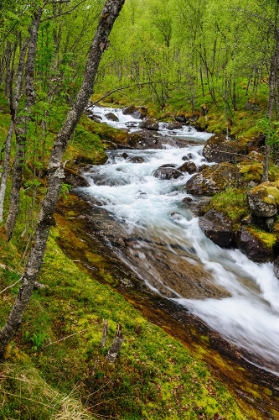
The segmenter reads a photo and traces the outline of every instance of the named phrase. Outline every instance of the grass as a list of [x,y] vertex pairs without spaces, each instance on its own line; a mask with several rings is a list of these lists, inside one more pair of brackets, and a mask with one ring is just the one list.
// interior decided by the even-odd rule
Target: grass
[[[230,393],[212,374],[198,356],[192,353],[178,341],[150,322],[109,285],[103,284],[90,277],[62,252],[57,243],[60,234],[55,226],[51,232],[39,280],[46,288],[35,292],[25,313],[22,327],[7,350],[6,361],[1,363],[0,384],[0,420],[90,419],[109,418],[125,420],[164,419],[213,419],[222,416],[227,420],[242,420],[250,418],[243,413]],[[19,287],[18,281],[23,269],[22,255],[26,246],[25,239],[21,237],[30,200],[29,191],[23,191],[20,217],[13,239],[7,244],[0,230],[0,290],[7,289],[0,297],[0,325],[4,324]],[[115,129],[107,129],[83,117],[73,137],[65,159],[73,160],[78,153],[98,162],[104,158],[103,142],[115,140]],[[227,189],[224,194],[213,198],[216,207],[230,207],[231,216],[238,220],[244,210],[244,196],[236,190]],[[121,323],[125,339],[119,356],[114,364],[107,363],[106,354],[113,340],[118,323]],[[109,320],[109,333],[105,348],[100,347],[103,319]],[[8,120],[3,114],[0,119],[1,130],[6,133]],[[102,274],[113,285],[114,279],[106,268]],[[117,133],[117,139],[125,143],[126,135]],[[39,200],[44,190],[44,183],[38,190]],[[49,153],[52,136],[49,135],[47,149]],[[59,124],[53,126],[53,135]],[[151,110],[156,111],[155,105]],[[120,99],[125,102],[124,96]]]
[[[44,419],[93,418],[100,416],[124,419],[152,419],[211,418],[218,413],[228,419],[245,419],[230,394],[220,382],[216,381],[203,363],[181,344],[169,336],[158,327],[150,323],[121,296],[109,287],[91,279],[63,254],[56,242],[57,230],[53,229],[48,245],[44,263],[39,279],[48,288],[35,292],[26,312],[22,328],[9,348],[7,359],[1,366],[0,392],[2,409],[0,419],[29,418]],[[122,324],[125,339],[120,355],[115,364],[109,364],[106,360],[105,356],[112,342],[118,322]],[[7,309],[14,299],[15,288],[5,291],[0,304],[0,316],[2,325],[7,315]],[[13,271],[1,269],[1,290],[19,277]],[[109,334],[105,349],[100,346],[103,318],[109,321]],[[11,244],[5,244],[1,241],[2,255],[9,251]],[[68,412],[72,410],[77,411],[74,417]]]
[[223,191],[215,195],[210,201],[209,208],[213,208],[218,211],[220,211],[227,215],[233,222],[238,222],[249,213],[249,210],[247,202],[246,193],[236,188],[229,187]]

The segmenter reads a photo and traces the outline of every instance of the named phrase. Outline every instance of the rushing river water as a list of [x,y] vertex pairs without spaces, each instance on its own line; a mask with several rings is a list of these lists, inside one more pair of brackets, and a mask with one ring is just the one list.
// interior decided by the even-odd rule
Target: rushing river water
[[[108,152],[108,162],[104,165],[94,167],[84,175],[90,181],[90,187],[86,188],[86,192],[94,197],[125,229],[127,238],[131,238],[131,246],[123,258],[147,284],[153,290],[177,302],[202,319],[212,328],[220,332],[225,338],[256,356],[255,360],[264,360],[266,369],[278,375],[279,357],[279,282],[273,272],[272,264],[257,264],[252,262],[237,249],[224,250],[217,246],[205,236],[199,227],[198,220],[186,206],[180,205],[185,198],[195,199],[187,194],[184,188],[186,181],[192,176],[186,173],[177,179],[165,180],[154,177],[154,171],[163,164],[183,165],[186,156],[190,156],[198,167],[205,163],[202,154],[203,142],[210,136],[206,133],[198,133],[193,128],[185,127],[181,130],[169,131],[163,123],[160,127],[161,135],[174,137],[179,136],[198,141],[184,148],[170,147],[167,141],[164,149],[156,150],[115,150]],[[175,277],[180,278],[184,263],[189,263],[201,276],[209,278],[213,288],[220,289],[222,293],[212,296],[208,293],[194,298],[181,287],[176,287]],[[100,116],[102,121],[119,128],[137,129],[139,121],[129,116],[124,116],[121,111],[95,107],[94,114]],[[170,282],[155,265],[156,252],[160,254],[160,263],[171,267]],[[111,111],[119,118],[118,122],[108,121],[104,115]]]

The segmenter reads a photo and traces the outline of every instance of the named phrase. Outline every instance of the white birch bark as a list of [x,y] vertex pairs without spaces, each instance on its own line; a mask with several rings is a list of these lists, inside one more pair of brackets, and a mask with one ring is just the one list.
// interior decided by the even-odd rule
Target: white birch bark
[[2,358],[5,353],[5,348],[21,325],[23,314],[33,292],[35,283],[42,263],[50,228],[53,223],[53,215],[58,198],[62,181],[64,177],[64,173],[62,165],[62,158],[68,144],[71,136],[85,108],[92,93],[94,83],[101,57],[109,44],[108,38],[114,23],[124,4],[125,0],[107,0],[102,11],[98,26],[89,51],[84,77],[83,83],[77,95],[77,98],[67,116],[64,124],[56,137],[52,151],[48,171],[48,190],[42,205],[32,247],[22,280],[22,285],[6,323],[0,332],[0,354]]
[[22,79],[24,67],[24,61],[29,40],[27,39],[23,45],[21,49],[18,66],[17,73],[17,77],[15,89],[13,95],[11,92],[10,109],[11,117],[11,121],[8,134],[7,135],[5,149],[5,154],[3,167],[3,171],[1,179],[0,194],[0,222],[4,221],[3,220],[3,216],[4,202],[6,190],[8,176],[9,172],[10,162],[11,142],[14,129],[14,125],[17,114],[21,87],[22,83]]
[[38,34],[43,9],[39,8],[36,12],[30,28],[30,37],[28,49],[28,53],[25,70],[26,90],[26,103],[23,115],[20,117],[14,118],[14,126],[16,138],[16,156],[13,171],[12,184],[9,208],[7,219],[5,225],[7,240],[10,240],[15,226],[19,210],[20,192],[22,181],[22,177],[26,143],[27,129],[28,121],[30,120],[32,108],[35,103],[34,78],[35,64]]

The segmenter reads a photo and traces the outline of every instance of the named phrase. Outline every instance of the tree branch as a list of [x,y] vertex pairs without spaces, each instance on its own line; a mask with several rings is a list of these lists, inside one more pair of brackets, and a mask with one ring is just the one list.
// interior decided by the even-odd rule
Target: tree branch
[[13,287],[22,280],[22,276],[21,278],[11,285],[7,287],[1,291],[0,290],[0,295],[4,293],[6,291]]
[[[70,13],[79,7],[82,3],[86,2],[86,0],[81,0],[78,4],[74,6],[70,9],[64,12],[58,13],[57,15],[53,15],[45,18],[41,20],[42,23],[48,20],[54,19],[56,18]],[[66,0],[65,3],[67,2],[68,4],[69,0]],[[56,4],[58,2],[52,2]],[[61,3],[60,1],[59,3]]]

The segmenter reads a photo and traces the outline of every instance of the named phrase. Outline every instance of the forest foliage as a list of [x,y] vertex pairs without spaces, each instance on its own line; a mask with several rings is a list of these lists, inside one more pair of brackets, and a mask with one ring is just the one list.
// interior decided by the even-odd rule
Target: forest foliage
[[[120,401],[119,405],[110,402],[108,410],[99,411],[105,415],[117,415],[117,410],[126,410],[125,418],[160,418],[165,410],[173,410],[178,401],[193,413],[191,419],[203,415],[227,414],[227,418],[243,418],[227,393],[218,383],[213,386],[207,370],[185,353],[184,349],[141,318],[116,295],[97,284],[90,290],[91,282],[61,254],[52,237],[46,259],[51,270],[56,271],[65,266],[65,272],[60,273],[65,284],[60,284],[44,266],[41,281],[49,284],[51,291],[36,294],[25,317],[26,327],[15,339],[21,350],[17,352],[13,344],[9,349],[9,361],[3,369],[0,385],[4,399],[0,402],[5,409],[0,418],[28,418],[31,405],[23,404],[32,398],[26,390],[26,384],[37,384],[42,399],[37,406],[54,406],[48,418],[63,418],[64,403],[81,411],[75,418],[92,418],[98,404],[102,405],[105,391],[109,388],[106,398],[114,398]],[[251,122],[261,118],[263,130],[273,143],[277,141],[278,92],[279,41],[278,2],[274,0],[200,0],[127,0],[113,28],[109,44],[100,46],[104,53],[96,78],[93,100],[98,100],[111,91],[107,100],[116,105],[131,104],[146,105],[155,113],[208,110],[217,113],[209,128],[224,131],[228,128],[237,135],[241,131],[255,130]],[[33,243],[38,211],[47,191],[46,173],[54,140],[83,83],[85,67],[92,36],[97,27],[100,13],[105,2],[101,0],[71,0],[67,1],[35,0],[0,0],[0,137],[1,181],[0,199],[1,229],[1,290],[19,280]],[[125,358],[112,373],[102,359],[103,355],[95,345],[99,332],[100,319],[111,309],[111,318],[113,326],[122,316],[128,328],[128,342],[124,347]],[[63,163],[79,155],[86,156],[94,163],[105,159],[100,132],[91,132],[92,124],[83,117],[76,129]],[[71,342],[74,351],[67,357],[67,345],[55,346],[56,350],[44,352],[48,340],[54,341],[77,329],[76,323],[82,328],[89,325],[93,328],[83,339],[75,337]],[[20,288],[9,288],[1,305],[1,326],[5,323],[12,301]],[[161,355],[162,368],[160,373],[155,362],[159,348],[150,344],[153,336],[166,345]],[[75,388],[75,381],[80,384],[77,400],[88,397],[86,408],[66,398]],[[147,333],[134,344],[134,332],[138,325]],[[57,315],[63,317],[63,308],[69,319],[61,321],[61,330],[55,330]],[[80,388],[88,385],[90,375],[91,396],[83,397]],[[105,307],[105,299],[118,300],[113,309]],[[182,414],[180,405],[168,418],[179,418]],[[132,389],[138,389],[137,401],[128,396]],[[73,308],[69,307],[70,293],[79,295],[79,299],[71,301]],[[178,354],[175,360],[169,355],[174,345]],[[187,385],[191,391],[185,401],[183,394]],[[58,391],[52,390],[61,373]],[[98,396],[96,404],[89,401],[93,394]],[[102,360],[96,369],[93,359]],[[111,384],[115,386],[123,396],[117,395]],[[14,217],[11,229],[8,222],[10,216]],[[198,397],[207,402],[198,406]],[[81,370],[86,363],[90,373]],[[62,194],[67,192],[67,185],[62,186]],[[43,381],[36,369],[42,369]],[[10,242],[6,243],[5,226]],[[84,296],[84,286],[88,289],[88,295]],[[186,360],[190,369],[182,367]],[[34,405],[37,419],[39,409]]]

